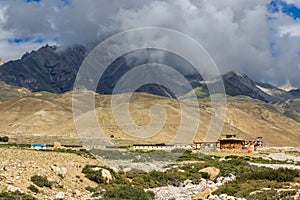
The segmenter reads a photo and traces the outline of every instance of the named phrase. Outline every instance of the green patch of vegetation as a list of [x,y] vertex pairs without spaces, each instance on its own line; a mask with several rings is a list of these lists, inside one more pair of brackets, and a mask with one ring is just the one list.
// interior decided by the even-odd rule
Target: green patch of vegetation
[[58,174],[58,178],[59,176],[62,180],[64,177],[64,175],[62,174]]
[[28,186],[30,187],[27,187],[29,190],[35,193],[38,193],[39,191],[39,190],[36,186],[32,185]]
[[112,184],[126,184],[128,183],[122,175],[122,173],[117,173],[113,171],[113,170],[109,168],[104,166],[91,165],[87,165],[83,168],[82,173],[84,173],[87,178],[99,184],[103,185],[107,185],[108,183],[107,179],[103,178],[102,175],[102,169],[106,169],[107,170],[111,173],[113,180],[112,179],[110,183],[109,181],[110,186]]
[[125,186],[120,186],[109,190],[105,193],[104,198],[106,200],[123,200],[121,199],[130,200],[150,200],[154,199],[154,193],[149,191],[147,192],[144,191],[144,189],[138,187],[134,187],[127,185]]
[[264,169],[250,173],[246,173],[240,176],[240,179],[243,180],[265,180],[281,182],[288,182],[292,181],[297,177],[298,177],[300,172],[299,170],[295,170],[280,168],[276,170],[267,168],[268,169]]
[[231,159],[243,161],[256,163],[267,164],[286,164],[286,161],[277,160],[269,159],[264,159],[261,157],[255,157],[243,156],[229,155],[231,156],[226,156],[223,158],[227,159]]
[[205,156],[207,155],[203,155],[203,158],[201,155],[201,159],[199,154],[192,153],[192,151],[188,150],[184,152],[183,152],[181,156],[176,160],[179,161],[197,161],[202,160],[209,157]]
[[41,151],[47,152],[51,152],[68,153],[75,154],[83,157],[95,159],[95,158],[92,153],[91,154],[88,150],[84,149],[82,149],[76,150],[78,149],[64,148],[61,148],[57,149],[42,149]]
[[146,151],[138,150],[140,151],[127,151],[111,150],[94,149],[90,150],[90,152],[95,155],[97,155],[105,159],[112,160],[132,160],[132,162],[142,162],[163,161],[173,161],[177,159],[183,152],[182,150],[175,149],[172,151],[164,151],[160,150]]
[[3,82],[0,82],[0,99],[2,99],[14,97],[21,97],[25,95],[21,92],[16,89],[20,89],[20,88],[13,86],[11,86]]
[[295,196],[296,192],[295,190],[293,191],[291,191],[279,192],[274,189],[268,189],[270,190],[266,190],[258,191],[251,195],[249,195],[248,200],[266,199],[268,199],[273,200],[271,199],[278,200],[276,199],[285,200],[292,200],[296,199],[292,196]]
[[228,176],[231,174],[238,176],[245,173],[249,172],[253,172],[259,170],[264,169],[263,167],[259,167],[255,166],[249,164],[249,162],[266,164],[284,164],[287,162],[283,161],[273,160],[271,159],[269,160],[258,157],[240,156],[232,155],[226,156],[222,158],[223,160],[221,161],[221,157],[215,156],[211,156],[203,154],[198,154],[192,153],[191,151],[187,151],[177,160],[180,161],[203,161],[201,162],[190,164],[188,164],[180,168],[189,171],[193,171],[195,172],[203,168],[210,167],[216,167],[220,169],[220,175],[223,176]]
[[84,173],[87,178],[99,184],[103,184],[107,182],[107,180],[102,177],[102,169],[95,170],[96,166],[92,166],[88,165],[83,168],[82,173]]
[[3,200],[37,200],[36,198],[30,195],[22,193],[19,191],[12,192],[6,191],[2,191],[0,194],[0,199]]
[[35,175],[31,177],[31,181],[36,185],[40,187],[47,187],[51,188],[52,185],[51,184],[48,180],[47,177],[39,175]]
[[83,172],[87,178],[97,183],[106,188],[119,186],[122,185],[133,185],[138,186],[144,188],[153,188],[163,186],[171,185],[175,186],[179,186],[186,180],[191,180],[195,184],[199,183],[202,178],[209,178],[209,175],[206,173],[202,173],[198,172],[194,173],[189,171],[180,171],[176,168],[171,168],[164,172],[154,171],[148,173],[138,170],[132,170],[128,172],[122,172],[116,173],[112,170],[108,168],[105,168],[110,171],[114,179],[108,184],[106,179],[102,178],[102,172],[100,168],[104,168],[102,167],[88,165],[84,167]]
[[209,96],[209,92],[207,88],[208,87],[198,87],[194,89],[194,93],[196,94],[197,98],[201,98],[208,97]]
[[0,142],[8,142],[9,141],[9,137],[5,136],[1,137],[0,138]]
[[[226,184],[222,186],[217,190],[213,193],[218,195],[224,193],[237,197],[244,197],[247,199],[264,199],[263,196],[268,196],[267,200],[268,199],[283,199],[281,198],[277,198],[280,194],[283,198],[285,193],[278,193],[274,190],[284,188],[290,188],[290,182],[294,181],[295,177],[299,177],[299,170],[281,169],[273,170],[275,169],[269,169],[263,168],[255,171],[251,173],[240,174],[235,181]],[[262,190],[266,188],[269,190]]]
[[300,122],[300,113],[299,112],[291,111],[293,110],[288,110],[283,113],[283,114],[288,117],[298,122]]
[[[152,188],[170,185],[179,186],[183,184],[185,180],[191,180],[192,184],[197,184],[201,182],[201,179],[209,179],[209,174],[198,172],[202,169],[208,167],[215,167],[220,169],[220,176],[228,176],[232,174],[236,176],[236,180],[228,183],[220,187],[215,193],[216,194],[226,193],[226,194],[238,197],[249,197],[249,199],[259,199],[258,197],[265,195],[271,195],[272,191],[275,190],[281,199],[285,199],[285,195],[292,193],[292,191],[279,193],[276,189],[283,188],[289,188],[291,182],[300,180],[299,174],[299,170],[280,169],[276,170],[263,167],[259,167],[251,165],[247,162],[270,163],[285,163],[284,161],[266,160],[259,158],[255,158],[246,156],[242,157],[233,155],[224,157],[211,156],[203,154],[195,154],[190,151],[185,151],[178,160],[181,161],[196,161],[194,162],[182,162],[176,166],[173,164],[169,166],[164,172],[158,171],[154,171],[147,173],[141,170],[136,170],[134,169],[128,172],[123,172],[121,171],[117,173],[106,167],[111,173],[114,179],[108,183],[104,178],[103,180],[101,170],[95,170],[96,167],[103,168],[105,167],[86,165],[82,171],[86,176],[86,177],[98,183],[100,188],[104,188],[108,192],[96,192],[98,195],[104,193],[104,199],[120,199],[122,195],[129,195],[128,199],[132,199],[130,191],[137,188],[144,189]],[[124,187],[128,189],[130,194],[128,194],[124,191]],[[136,155],[148,155],[144,152]],[[263,188],[269,188],[265,192]],[[257,193],[253,191],[259,191]]]
[[89,186],[85,188],[86,190],[92,193],[94,193],[98,191],[98,189],[94,187]]
[[202,169],[208,167],[215,167],[220,169],[220,176],[228,176],[231,174],[237,175],[250,171],[255,170],[260,167],[258,167],[249,165],[247,160],[244,160],[244,158],[236,156],[229,157],[225,157],[224,161],[220,161],[220,157],[214,156],[210,156],[202,154],[195,154],[189,151],[187,151],[178,159],[181,161],[190,161],[188,160],[197,161],[202,161],[200,162],[193,163],[189,164],[185,164],[179,168],[183,170],[192,174],[197,172]]
[[[151,188],[170,185],[177,186],[178,186],[183,183],[184,180],[188,179],[186,174],[182,172],[178,172],[178,170],[176,169],[170,169],[172,170],[168,170],[165,172],[153,171],[146,174],[131,174],[127,173],[127,178],[133,179],[132,180],[131,184],[136,185],[142,186],[145,188]],[[198,177],[201,178],[201,177],[202,176]]]

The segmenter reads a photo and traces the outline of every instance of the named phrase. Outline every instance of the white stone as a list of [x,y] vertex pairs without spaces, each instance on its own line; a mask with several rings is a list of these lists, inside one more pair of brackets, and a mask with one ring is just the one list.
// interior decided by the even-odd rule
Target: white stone
[[57,199],[63,199],[65,195],[64,192],[58,192],[55,197]]
[[19,188],[17,187],[12,185],[8,185],[7,188],[7,190],[13,192],[17,191],[24,192]]
[[64,167],[60,167],[62,168],[55,166],[51,166],[51,170],[57,174],[62,174],[64,177],[67,173],[67,169]]
[[105,169],[102,169],[102,177],[106,179],[108,183],[109,182],[112,181],[112,175],[109,170]]

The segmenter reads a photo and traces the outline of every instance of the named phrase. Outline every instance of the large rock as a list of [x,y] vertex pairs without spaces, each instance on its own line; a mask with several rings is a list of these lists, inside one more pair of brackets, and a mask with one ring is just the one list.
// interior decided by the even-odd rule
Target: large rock
[[14,192],[19,191],[23,193],[23,191],[19,188],[15,186],[11,185],[8,185],[7,188],[8,191]]
[[193,200],[203,199],[207,199],[207,198],[212,192],[210,188],[208,188],[203,191],[199,193],[193,197]]
[[214,167],[209,167],[205,168],[198,171],[201,172],[207,173],[211,176],[210,177],[209,179],[213,181],[215,181],[218,176],[220,172],[220,170],[218,168]]
[[112,175],[109,170],[105,169],[102,169],[102,177],[106,179],[108,183],[109,182],[112,181]]
[[55,197],[55,199],[64,199],[65,195],[64,192],[58,192]]
[[102,178],[106,179],[108,183],[112,181],[113,177],[110,171],[106,169],[99,167],[94,167],[96,168],[92,168],[92,170],[97,171],[101,170]]
[[57,174],[57,175],[60,174],[64,176],[67,174],[67,169],[64,167],[58,167],[53,165],[52,167],[51,165],[51,170]]

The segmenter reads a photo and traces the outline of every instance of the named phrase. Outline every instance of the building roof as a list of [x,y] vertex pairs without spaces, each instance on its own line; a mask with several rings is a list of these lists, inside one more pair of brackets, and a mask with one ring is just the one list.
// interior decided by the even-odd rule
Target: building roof
[[245,141],[245,140],[237,138],[220,138],[219,141]]
[[170,144],[160,143],[162,144],[133,144],[133,146],[175,146]]
[[46,144],[42,144],[34,143],[36,144],[31,144],[32,147],[46,147]]
[[212,144],[219,143],[219,141],[210,142],[212,141],[210,141],[206,142],[202,141],[204,142],[194,142],[194,144]]

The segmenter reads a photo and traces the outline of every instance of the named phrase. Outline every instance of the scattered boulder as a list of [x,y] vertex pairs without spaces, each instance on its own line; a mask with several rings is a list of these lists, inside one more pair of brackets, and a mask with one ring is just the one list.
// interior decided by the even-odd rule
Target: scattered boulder
[[59,142],[55,142],[57,141],[53,142],[53,147],[54,149],[58,149],[62,148],[61,143]]
[[15,186],[11,185],[8,185],[7,188],[8,191],[13,192],[19,191],[23,193],[23,191],[19,188]]
[[207,199],[207,198],[212,192],[210,188],[208,188],[203,191],[199,193],[193,197],[193,200],[203,199]]
[[110,171],[106,169],[102,169],[102,177],[106,179],[108,183],[109,182],[112,181],[112,175]]
[[55,199],[64,199],[65,195],[64,192],[58,192],[55,197]]
[[67,174],[67,169],[64,167],[59,167],[52,165],[51,168],[51,170],[57,174],[57,175],[60,174],[64,176]]
[[101,170],[102,178],[106,179],[109,184],[110,180],[111,182],[113,178],[111,172],[108,170],[100,167],[96,167],[91,169],[94,171],[98,171]]
[[220,173],[220,169],[219,169],[215,167],[209,167],[199,170],[199,172],[203,172],[208,173],[210,177],[209,179],[213,181],[215,181],[217,177],[218,177]]

